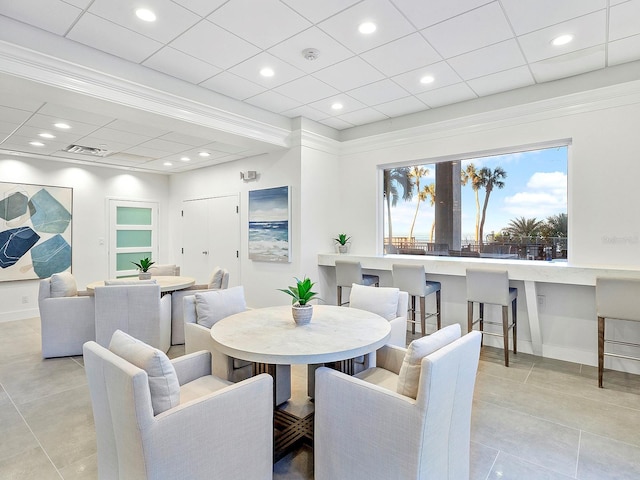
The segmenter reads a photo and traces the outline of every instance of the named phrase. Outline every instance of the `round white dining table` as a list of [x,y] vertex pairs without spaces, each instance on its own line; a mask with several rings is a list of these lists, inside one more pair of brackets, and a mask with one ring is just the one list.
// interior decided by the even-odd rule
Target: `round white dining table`
[[221,352],[233,357],[258,363],[273,364],[318,364],[339,361],[367,354],[374,351],[385,344],[390,335],[390,323],[382,317],[374,313],[354,308],[325,305],[314,305],[311,323],[297,326],[292,317],[291,306],[277,306],[248,310],[225,318],[215,323],[211,329],[211,336],[215,345]]
[[[154,280],[159,284],[161,293],[170,292],[187,288],[195,284],[195,278],[183,276],[152,276],[150,280]],[[105,286],[105,280],[93,282],[87,285],[86,289],[89,294],[93,295],[95,287],[101,286]],[[114,281],[119,280],[139,281],[138,277],[127,278],[113,279]]]

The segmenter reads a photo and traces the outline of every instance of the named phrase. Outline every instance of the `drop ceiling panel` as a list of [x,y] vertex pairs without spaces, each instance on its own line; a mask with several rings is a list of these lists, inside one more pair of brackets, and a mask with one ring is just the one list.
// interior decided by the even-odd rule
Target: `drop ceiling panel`
[[254,96],[265,91],[266,88],[227,71],[225,71],[201,83],[201,86],[211,90],[236,99],[241,100]]
[[41,107],[38,111],[39,114],[47,115],[51,117],[55,117],[60,119],[64,119],[67,123],[78,122],[98,126],[103,126],[113,121],[115,118],[102,115],[86,110],[80,110],[70,107],[47,103]]
[[[155,0],[147,6],[140,2],[133,2],[129,0],[94,0],[88,11],[102,18],[162,43],[167,43],[200,20],[201,17],[169,0]],[[141,20],[135,15],[135,11],[142,6],[151,7],[156,15],[156,21],[148,22]]]
[[312,24],[279,0],[235,0],[225,4],[210,15],[207,19],[223,28],[236,34],[262,49],[266,49],[290,37],[311,26]]
[[419,33],[414,33],[407,36],[371,50],[362,54],[361,57],[377,69],[386,75],[391,76],[406,72],[427,65],[435,63],[443,59]]
[[537,82],[542,82],[564,78],[600,68],[604,68],[605,62],[605,50],[603,46],[597,46],[575,52],[572,52],[562,56],[546,59],[539,62],[532,63],[530,67]]
[[203,61],[223,69],[231,67],[260,52],[260,49],[237,36],[208,21],[203,20],[172,41],[169,45],[176,49],[195,57]]
[[43,102],[31,98],[27,95],[17,95],[0,90],[0,108],[2,106],[30,112],[36,111],[43,106]]
[[428,109],[427,105],[414,96],[410,96],[376,105],[374,109],[390,117],[395,117],[412,113]]
[[[140,62],[161,48],[163,44],[138,33],[88,13],[83,15],[70,31],[67,37],[78,42],[136,63]],[[95,34],[100,31],[100,35]]]
[[77,19],[82,13],[82,9],[78,8],[60,0],[49,0],[45,2],[38,2],[21,0],[3,1],[0,12],[4,15],[59,35],[64,35],[68,29]]
[[127,121],[125,120],[119,119],[114,121],[109,124],[109,128],[135,134],[140,135],[151,137],[156,137],[170,133],[170,131],[162,129],[149,125],[144,125]]
[[173,154],[185,151],[191,149],[191,145],[186,145],[182,143],[178,143],[156,138],[137,145],[141,148],[146,148],[153,149],[165,152],[168,154]]
[[352,127],[355,125],[353,124],[338,118],[328,118],[321,121],[319,122],[323,124],[339,130]]
[[418,94],[417,97],[430,107],[435,108],[448,104],[452,104],[477,98],[477,96],[465,82],[456,84]]
[[319,80],[311,76],[304,76],[274,89],[274,91],[305,104],[313,102],[339,93],[338,90]]
[[494,2],[428,28],[420,31],[430,43],[443,57],[448,58],[468,52],[509,39],[514,36],[503,12],[498,3]]
[[405,0],[394,0],[395,5],[400,9],[417,29],[422,29],[464,13],[468,11],[489,3],[492,0],[467,0],[445,1],[427,1]]
[[23,110],[0,105],[0,118],[4,121],[14,123],[17,127],[24,122],[25,122],[33,115],[31,112]]
[[608,52],[608,63],[610,66],[632,61],[639,60],[640,58],[640,35],[634,35],[636,36],[626,38],[609,43]]
[[333,86],[341,91],[346,91],[384,79],[384,75],[359,57],[353,57],[349,59],[336,64],[314,73],[313,76]]
[[312,22],[317,23],[343,10],[360,1],[361,0],[324,0],[320,1],[316,0],[281,0],[287,5]]
[[188,9],[197,14],[203,18],[210,14],[229,0],[171,0],[176,3]]
[[[151,139],[153,137],[135,132],[129,132],[120,128],[121,129],[117,129],[106,127],[91,132],[91,134],[83,137],[99,143],[105,143],[116,142],[131,146],[137,145]],[[112,122],[112,125],[116,122]]]
[[261,108],[279,113],[293,109],[300,104],[296,101],[274,91],[265,91],[265,92],[252,97],[246,100],[246,102]]
[[177,78],[182,79],[191,83],[199,83],[221,72],[221,69],[170,47],[165,47],[151,56],[142,63],[144,65]]
[[[326,114],[326,116],[333,116],[346,113],[357,110],[361,110],[367,106],[349,95],[341,94],[316,102],[309,104],[314,108]],[[343,106],[340,110],[336,110],[331,107],[335,104],[339,104]]]
[[[361,53],[391,41],[405,36],[415,31],[413,27],[391,2],[384,0],[365,0],[322,22],[318,26],[327,33],[351,50],[357,53]],[[377,26],[376,31],[369,35],[363,35],[358,30],[359,25],[364,22],[374,22]]]
[[[79,137],[77,133],[71,133],[54,129],[46,129],[25,124],[16,130],[14,134],[21,136],[28,137],[35,141],[41,141],[43,142],[54,141],[68,144],[77,142]],[[48,139],[38,136],[42,133],[54,135],[54,139]]]
[[[587,15],[518,37],[519,42],[526,57],[529,62],[535,62],[597,45],[604,44],[606,35],[606,12],[603,10]],[[575,35],[573,42],[563,46],[557,47],[550,43],[555,37],[567,33]]]
[[528,66],[515,67],[516,68],[488,75],[471,80],[467,82],[477,95],[482,96],[489,95],[509,90],[515,89],[534,84],[535,82]]
[[172,132],[164,135],[158,139],[182,144],[187,145],[193,147],[197,147],[205,145],[210,142],[205,139],[181,133]]
[[380,112],[372,108],[363,109],[341,115],[338,118],[350,123],[355,124],[364,124],[387,119],[388,117]]
[[[291,81],[304,75],[304,72],[268,53],[264,52],[250,58],[230,69],[229,72],[266,88],[274,88],[278,86]],[[274,72],[273,76],[269,77],[261,76],[260,71],[264,68],[271,68]]]
[[618,5],[610,9],[609,28],[609,40],[618,40],[623,38],[640,34],[640,0],[634,0]]
[[[461,79],[458,74],[454,71],[448,63],[443,61],[393,77],[393,81],[400,85],[412,94],[416,94],[430,90],[438,89],[451,84],[459,83]],[[421,83],[421,79],[426,76],[431,76],[435,80],[431,83]]]
[[[99,128],[97,126],[77,121],[68,121],[63,117],[57,117],[40,114],[39,113],[34,115],[28,120],[27,125],[49,130],[53,132],[62,131],[69,134],[81,136],[87,135],[93,132]],[[65,122],[69,124],[71,128],[62,130],[55,127],[53,125],[60,122]]]
[[517,67],[526,64],[525,60],[517,43],[515,40],[507,40],[507,41],[473,51],[448,60],[452,68],[465,80],[467,80]]
[[407,91],[397,84],[390,80],[386,79],[361,87],[357,88],[348,92],[350,96],[355,98],[366,105],[373,105],[373,106],[406,97],[410,94]]
[[500,0],[503,6],[517,35],[521,35],[527,33],[567,21],[567,20],[600,10],[606,8],[607,0]]
[[316,121],[318,121],[327,118],[327,114],[307,105],[302,105],[304,106],[297,107],[287,111],[283,111],[282,114],[290,118],[303,117]]

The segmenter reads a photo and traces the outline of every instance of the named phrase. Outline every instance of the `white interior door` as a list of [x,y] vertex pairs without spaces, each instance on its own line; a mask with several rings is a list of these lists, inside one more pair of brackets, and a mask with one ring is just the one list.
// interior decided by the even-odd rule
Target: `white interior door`
[[195,200],[184,201],[182,213],[183,235],[183,244],[181,268],[182,274],[195,277],[198,284],[207,283],[215,265],[226,269],[230,271],[230,286],[241,285],[239,260],[240,238],[240,225],[238,209],[238,196],[226,196]]

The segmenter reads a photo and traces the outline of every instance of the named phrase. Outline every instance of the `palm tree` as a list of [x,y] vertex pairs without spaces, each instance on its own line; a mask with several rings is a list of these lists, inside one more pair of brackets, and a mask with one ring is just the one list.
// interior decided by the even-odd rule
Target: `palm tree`
[[493,189],[496,188],[502,189],[505,185],[503,179],[507,177],[507,173],[502,167],[498,166],[492,171],[489,167],[484,167],[479,170],[478,175],[480,178],[480,186],[485,189],[485,194],[479,231],[479,245],[481,246],[483,242],[483,231],[486,218],[486,213],[490,195]]
[[[423,200],[426,201],[429,197],[431,207],[435,206],[436,194],[436,187],[435,183],[432,183],[424,187],[424,192],[426,197],[428,197]],[[435,220],[435,216],[431,228],[430,238],[430,242],[434,242]]]
[[425,176],[429,174],[429,170],[421,166],[413,166],[410,171],[409,175],[416,187],[417,197],[417,204],[409,234],[409,239],[413,238],[413,233],[416,220],[421,200],[426,199],[426,196],[421,196],[420,185],[420,179]]
[[409,167],[398,167],[400,168],[385,169],[383,173],[383,194],[385,198],[387,208],[388,226],[388,245],[391,245],[393,236],[392,230],[391,206],[395,207],[400,198],[399,189],[402,189],[402,200],[407,201],[411,200],[413,184],[411,177],[409,175]]
[[544,222],[535,218],[528,219],[524,217],[518,217],[518,218],[510,220],[509,225],[503,230],[509,235],[515,237],[534,237],[539,235],[544,224]]
[[478,171],[473,163],[467,165],[466,170],[461,170],[461,182],[463,186],[466,186],[467,182],[471,181],[471,186],[475,194],[476,206],[475,240],[477,243],[479,240],[480,206],[479,197],[479,190],[481,186],[481,178],[478,174]]
[[543,227],[545,236],[552,237],[567,237],[568,227],[568,218],[566,213],[561,213],[559,214],[550,216],[546,218],[546,223]]

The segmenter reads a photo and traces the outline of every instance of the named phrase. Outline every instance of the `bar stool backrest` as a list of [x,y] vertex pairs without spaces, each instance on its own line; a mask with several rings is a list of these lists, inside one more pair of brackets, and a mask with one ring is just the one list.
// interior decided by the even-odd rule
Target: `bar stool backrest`
[[510,297],[508,271],[504,270],[490,270],[486,269],[466,268],[466,277],[467,301],[499,305],[506,306],[510,306]]
[[352,284],[363,284],[363,279],[362,270],[360,262],[346,261],[335,261],[336,271],[336,286],[351,287]]
[[393,264],[392,267],[394,287],[399,288],[400,291],[405,291],[411,296],[417,296],[421,297],[425,296],[426,282],[426,273],[424,265],[413,265]]
[[638,305],[638,297],[640,294],[640,280],[633,279],[611,278],[596,278],[596,305],[597,315],[600,317],[625,320],[640,321],[640,308]]

